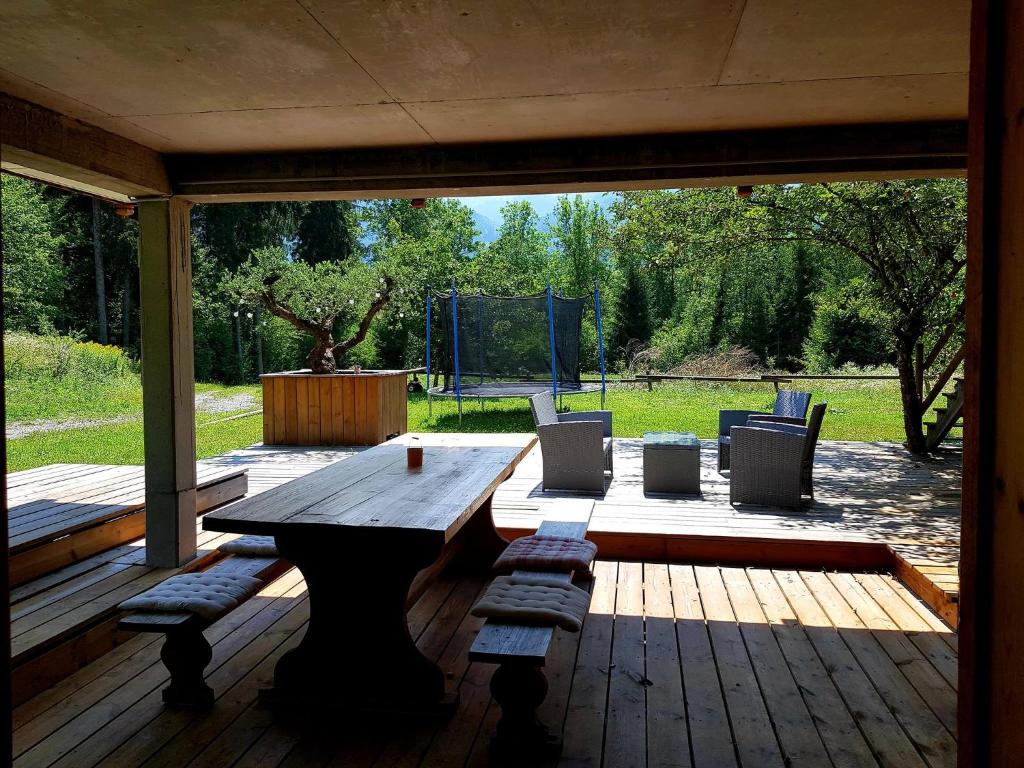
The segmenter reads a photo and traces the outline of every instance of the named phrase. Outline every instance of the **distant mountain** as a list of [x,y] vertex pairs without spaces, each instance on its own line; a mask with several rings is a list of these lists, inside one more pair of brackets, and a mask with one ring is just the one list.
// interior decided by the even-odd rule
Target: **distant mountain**
[[473,222],[479,233],[480,239],[483,243],[488,244],[494,241],[497,237],[497,227],[493,220],[484,215],[474,211],[472,215]]

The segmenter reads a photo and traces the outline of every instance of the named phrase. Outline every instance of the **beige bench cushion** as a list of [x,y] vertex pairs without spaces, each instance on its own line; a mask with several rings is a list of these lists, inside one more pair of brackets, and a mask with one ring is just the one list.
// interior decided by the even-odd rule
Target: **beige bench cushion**
[[597,552],[597,546],[592,542],[576,538],[538,534],[524,537],[513,540],[494,564],[494,572],[508,574],[516,570],[522,570],[546,572],[570,572],[574,571],[587,572]]
[[165,612],[170,613],[191,612],[211,622],[232,609],[256,592],[264,583],[252,577],[209,573],[191,573],[173,576],[151,589],[123,602],[118,606],[121,610]]
[[246,557],[279,557],[274,537],[272,536],[244,535],[218,546],[219,551],[232,555]]
[[572,585],[550,577],[513,575],[496,577],[481,600],[473,608],[471,613],[479,617],[546,626],[557,626],[572,632],[580,631],[590,603],[590,594]]

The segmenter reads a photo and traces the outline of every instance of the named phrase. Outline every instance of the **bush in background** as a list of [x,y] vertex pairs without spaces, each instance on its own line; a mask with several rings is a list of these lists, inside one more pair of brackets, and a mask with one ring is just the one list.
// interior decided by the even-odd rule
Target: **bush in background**
[[18,332],[4,334],[5,355],[4,362],[4,379],[51,380],[63,381],[72,379],[90,382],[102,382],[130,378],[137,374],[136,364],[119,347],[78,340],[74,337],[59,335],[36,335]]

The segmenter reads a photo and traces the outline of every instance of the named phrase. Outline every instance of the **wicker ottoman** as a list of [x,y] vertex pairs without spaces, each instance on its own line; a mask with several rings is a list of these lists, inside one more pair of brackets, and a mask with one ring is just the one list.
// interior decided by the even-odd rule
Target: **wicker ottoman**
[[685,494],[700,494],[700,441],[693,433],[649,432],[644,434],[643,460],[644,493]]

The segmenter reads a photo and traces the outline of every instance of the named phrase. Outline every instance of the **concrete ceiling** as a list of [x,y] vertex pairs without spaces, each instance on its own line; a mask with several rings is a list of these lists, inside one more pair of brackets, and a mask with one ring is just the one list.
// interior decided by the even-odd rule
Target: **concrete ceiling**
[[967,118],[969,0],[543,0],[417,0],[195,0],[116,2],[112,0],[6,0],[0,6],[0,90],[95,125],[164,153],[249,152],[419,145]]

